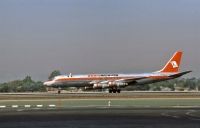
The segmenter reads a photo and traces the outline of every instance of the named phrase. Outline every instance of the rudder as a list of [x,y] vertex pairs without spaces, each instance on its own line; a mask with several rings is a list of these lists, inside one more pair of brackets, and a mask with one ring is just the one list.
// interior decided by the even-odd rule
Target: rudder
[[176,52],[175,52],[171,59],[170,59],[164,67],[164,68],[157,72],[178,72],[179,70],[180,65],[183,52],[182,51],[178,51]]

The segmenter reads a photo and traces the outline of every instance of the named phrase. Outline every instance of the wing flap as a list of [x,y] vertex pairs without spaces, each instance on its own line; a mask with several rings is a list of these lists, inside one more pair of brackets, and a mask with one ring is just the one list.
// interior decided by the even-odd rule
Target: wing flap
[[136,78],[127,78],[123,79],[115,80],[115,82],[122,82],[129,83],[136,82],[138,80],[144,79],[148,77],[138,77]]

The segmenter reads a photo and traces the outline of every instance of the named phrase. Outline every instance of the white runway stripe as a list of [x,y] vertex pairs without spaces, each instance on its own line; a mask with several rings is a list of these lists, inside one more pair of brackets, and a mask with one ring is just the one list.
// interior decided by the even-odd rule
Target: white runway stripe
[[[19,108],[21,106],[18,105],[12,105],[8,107],[15,108]],[[52,108],[55,107],[57,106],[55,104],[50,104],[46,106]],[[22,108],[24,106],[24,108],[31,108],[32,105],[30,105],[26,104],[28,105],[23,105]],[[45,106],[41,104],[40,104],[35,106],[38,108],[41,108]],[[8,106],[5,105],[1,105],[0,108],[6,108]]]
[[50,107],[55,107],[57,106],[52,104],[50,105],[48,106]]
[[12,108],[18,108],[18,105],[12,105]]
[[30,108],[32,106],[30,105],[24,105],[25,108]]
[[35,105],[38,107],[43,107],[43,105]]
[[0,106],[0,108],[6,108],[6,106]]

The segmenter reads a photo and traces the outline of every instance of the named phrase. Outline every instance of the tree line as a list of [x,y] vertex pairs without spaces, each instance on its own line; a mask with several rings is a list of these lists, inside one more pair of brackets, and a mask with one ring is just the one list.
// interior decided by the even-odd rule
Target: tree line
[[[133,91],[135,90],[140,91],[183,91],[187,90],[188,91],[195,90],[199,90],[200,88],[200,78],[177,78],[179,79],[174,79],[172,80],[155,83],[147,85],[128,86],[122,90]],[[32,80],[31,76],[27,76],[22,80],[16,80],[8,82],[2,83],[0,85],[0,92],[43,92],[47,91],[45,86],[44,86],[42,81],[36,81]],[[48,79],[51,80],[56,76],[60,75],[61,74],[59,70],[54,70],[48,77]]]
[[200,78],[176,78],[178,79],[174,79],[166,81],[160,82],[144,85],[130,86],[124,89],[127,90],[135,90],[140,91],[138,90],[149,91],[196,91],[200,90]]
[[33,79],[29,76],[26,77],[22,80],[16,80],[4,83],[1,83],[0,86],[0,92],[42,92],[46,91],[46,89],[43,85],[43,82],[39,81],[36,82],[32,80]]

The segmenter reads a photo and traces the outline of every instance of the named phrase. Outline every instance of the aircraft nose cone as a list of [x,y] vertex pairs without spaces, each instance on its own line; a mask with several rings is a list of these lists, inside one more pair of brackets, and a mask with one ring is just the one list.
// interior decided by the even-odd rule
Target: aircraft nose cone
[[53,83],[53,81],[46,81],[48,82],[44,82],[43,85],[47,86],[51,86]]

